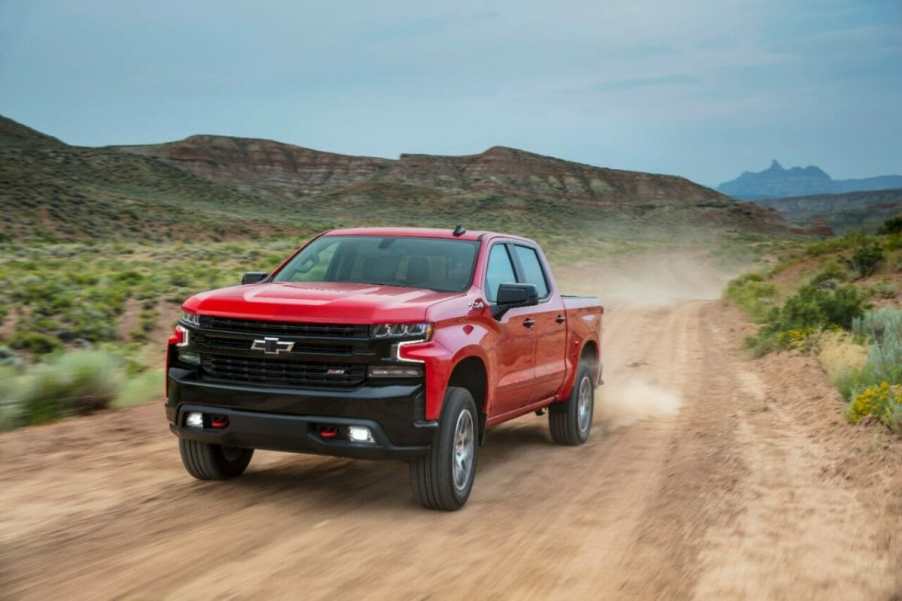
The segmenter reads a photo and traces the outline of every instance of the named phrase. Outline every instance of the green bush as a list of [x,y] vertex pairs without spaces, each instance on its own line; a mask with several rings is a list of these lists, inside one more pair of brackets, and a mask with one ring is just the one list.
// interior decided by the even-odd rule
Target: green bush
[[829,238],[812,243],[805,247],[805,253],[809,256],[814,257],[841,252],[861,246],[874,238],[861,233],[856,232],[840,237],[835,237]]
[[866,390],[886,384],[890,386],[902,386],[902,310],[898,309],[885,308],[867,313],[862,317],[853,321],[853,333],[868,344],[868,359],[863,368],[849,371],[841,376],[836,383],[840,392],[846,400],[853,401]]
[[865,388],[854,397],[847,408],[846,415],[850,422],[855,423],[866,417],[873,417],[894,431],[902,432],[902,385],[892,385],[885,381],[878,384],[872,385]]
[[814,286],[825,287],[835,286],[838,282],[844,282],[849,279],[847,271],[842,267],[838,261],[834,260],[827,261],[820,272],[812,278],[810,284]]
[[848,262],[850,268],[854,270],[860,278],[865,278],[875,273],[880,263],[884,260],[885,256],[882,246],[879,243],[871,241],[862,245],[855,250]]
[[12,348],[17,349],[25,350],[38,355],[48,354],[60,349],[63,345],[58,338],[36,331],[25,331],[17,330],[10,339],[9,343]]
[[161,369],[146,372],[130,379],[128,381],[114,401],[111,406],[118,409],[145,403],[154,400],[162,399],[164,395],[164,371]]
[[862,315],[864,308],[864,298],[857,288],[850,286],[844,286],[834,289],[828,289],[809,285],[801,287],[798,292],[787,300],[782,308],[773,310],[769,318],[768,327],[776,331],[787,331],[797,329],[815,329],[835,327],[850,329],[854,319]]
[[757,274],[747,274],[730,281],[725,292],[726,297],[732,301],[749,314],[752,319],[759,322],[764,320],[773,305],[777,292],[774,285],[763,281],[762,275]]
[[850,329],[854,320],[863,314],[865,302],[864,296],[854,286],[843,286],[836,288],[828,288],[809,284],[801,288],[780,307],[772,308],[765,319],[765,324],[757,334],[746,339],[746,344],[758,356],[777,350],[792,348],[808,350],[810,346],[810,336],[820,330],[836,328]]
[[52,361],[34,366],[24,376],[19,400],[26,423],[33,424],[47,422],[66,415],[86,413],[107,407],[118,394],[124,382],[124,371],[118,359],[113,355],[100,351],[75,351],[60,356]]

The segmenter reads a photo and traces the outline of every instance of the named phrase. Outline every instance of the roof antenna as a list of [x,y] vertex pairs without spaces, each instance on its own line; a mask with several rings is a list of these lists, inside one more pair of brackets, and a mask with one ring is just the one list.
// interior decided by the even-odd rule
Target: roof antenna
[[460,224],[458,224],[455,228],[452,233],[454,237],[459,237],[466,233],[466,229]]

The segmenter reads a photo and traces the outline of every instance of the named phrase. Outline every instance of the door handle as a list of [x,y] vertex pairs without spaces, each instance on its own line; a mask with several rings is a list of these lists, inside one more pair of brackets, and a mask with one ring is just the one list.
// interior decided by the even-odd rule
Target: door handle
[[563,324],[565,321],[565,317],[562,315],[558,315],[555,320],[557,324]]
[[528,327],[526,328],[531,328],[535,325],[535,321],[534,320],[530,318],[526,318],[523,322],[523,326]]

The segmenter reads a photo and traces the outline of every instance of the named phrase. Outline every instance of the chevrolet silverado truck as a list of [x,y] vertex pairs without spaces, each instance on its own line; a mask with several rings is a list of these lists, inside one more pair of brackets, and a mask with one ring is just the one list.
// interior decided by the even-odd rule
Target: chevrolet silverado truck
[[595,387],[601,382],[601,326],[603,309],[596,298],[561,296],[541,249],[534,241],[512,235],[467,231],[459,226],[453,230],[406,228],[368,228],[333,230],[315,237],[270,273],[248,272],[240,285],[196,294],[184,303],[166,352],[166,413],[172,432],[178,436],[182,462],[189,475],[202,480],[223,480],[243,474],[256,448],[370,459],[400,459],[409,462],[413,496],[428,509],[456,510],[466,503],[473,485],[478,454],[489,428],[529,413],[548,414],[552,441],[565,445],[582,445],[592,429]]

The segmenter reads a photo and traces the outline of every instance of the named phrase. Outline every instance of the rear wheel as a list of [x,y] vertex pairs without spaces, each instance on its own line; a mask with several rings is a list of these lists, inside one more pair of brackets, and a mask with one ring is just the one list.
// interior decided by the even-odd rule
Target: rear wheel
[[184,467],[191,476],[200,480],[224,480],[240,476],[246,469],[253,455],[254,450],[210,444],[192,440],[180,439],[179,444],[181,458]]
[[478,416],[472,395],[468,390],[458,387],[449,387],[444,402],[444,407],[439,427],[434,437],[431,449],[428,453],[414,460],[410,465],[410,477],[414,496],[421,505],[430,509],[457,510],[465,504],[470,494],[474,480],[478,450]]
[[553,441],[558,444],[574,446],[584,444],[590,435],[594,410],[594,393],[595,387],[592,379],[590,366],[582,363],[579,368],[574,386],[569,398],[565,403],[555,404],[550,407],[549,414],[549,425]]

